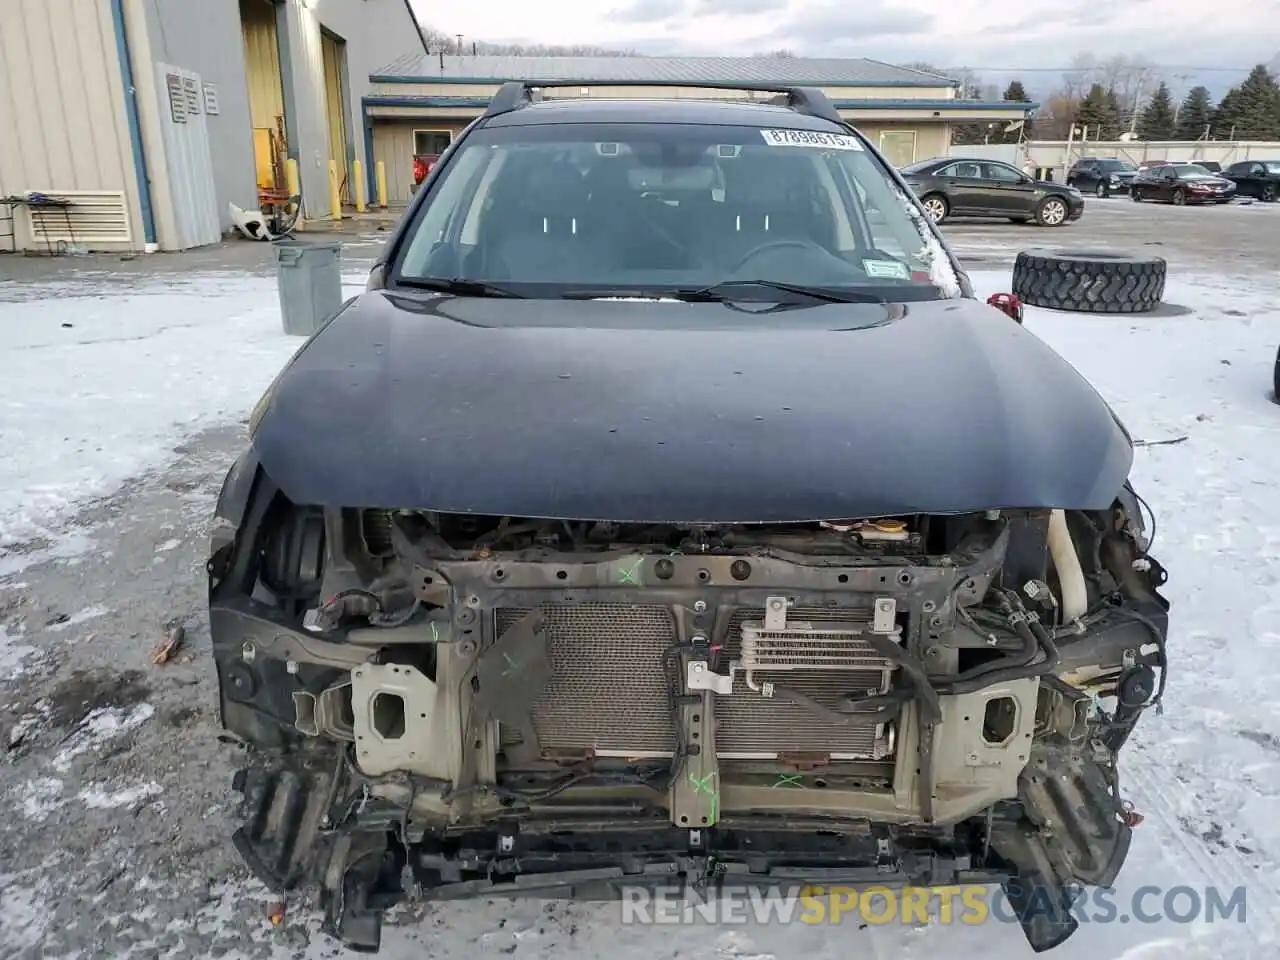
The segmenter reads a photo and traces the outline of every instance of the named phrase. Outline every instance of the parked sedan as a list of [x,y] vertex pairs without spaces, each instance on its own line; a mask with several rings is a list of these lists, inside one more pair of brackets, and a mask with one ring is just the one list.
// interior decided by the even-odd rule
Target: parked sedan
[[1092,192],[1100,198],[1108,197],[1114,193],[1128,194],[1130,184],[1136,174],[1136,169],[1132,164],[1115,157],[1091,157],[1081,159],[1069,169],[1066,179],[1066,183],[1083,191]]
[[1135,201],[1152,200],[1168,201],[1176,205],[1192,203],[1227,203],[1236,195],[1237,187],[1231,180],[1216,176],[1199,165],[1182,163],[1170,163],[1140,171],[1131,184],[1131,196]]
[[1249,160],[1235,163],[1228,167],[1223,176],[1235,183],[1238,195],[1255,197],[1265,202],[1275,202],[1280,195],[1280,160]]
[[967,216],[1005,218],[1017,222],[1035,222],[1042,226],[1057,227],[1079,219],[1083,212],[1084,203],[1081,192],[1073,186],[1033,179],[1009,164],[981,159],[935,158],[904,167],[901,173],[935,223],[941,223],[950,218]]

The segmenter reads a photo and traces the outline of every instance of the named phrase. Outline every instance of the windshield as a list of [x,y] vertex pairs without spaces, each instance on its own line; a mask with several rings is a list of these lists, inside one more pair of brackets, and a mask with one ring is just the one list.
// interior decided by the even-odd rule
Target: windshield
[[1264,168],[1267,172],[1280,174],[1280,161],[1267,161],[1262,164]]
[[835,290],[837,297],[894,301],[936,299],[961,295],[955,267],[921,212],[894,183],[882,163],[851,134],[720,125],[564,123],[480,128],[457,147],[412,223],[392,283],[488,284],[489,292],[528,297],[641,296],[742,284],[741,299],[793,299],[767,284]]
[[1176,164],[1171,166],[1178,177],[1213,176],[1212,173],[1203,167],[1193,164]]
[[1097,163],[1101,170],[1108,173],[1115,172],[1128,172],[1136,170],[1132,165],[1126,162],[1118,160],[1101,160]]

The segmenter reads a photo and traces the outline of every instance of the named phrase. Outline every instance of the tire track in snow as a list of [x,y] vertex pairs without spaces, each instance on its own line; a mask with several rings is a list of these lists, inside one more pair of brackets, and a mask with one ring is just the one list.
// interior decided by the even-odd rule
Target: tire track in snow
[[[1280,896],[1258,877],[1254,869],[1236,849],[1230,845],[1213,847],[1183,829],[1169,779],[1157,771],[1148,756],[1136,751],[1121,773],[1131,788],[1130,800],[1137,811],[1145,815],[1144,826],[1153,827],[1159,839],[1161,852],[1173,866],[1187,868],[1188,875],[1179,882],[1192,887],[1196,882],[1215,887],[1227,901],[1235,888],[1246,889],[1246,922],[1239,927],[1228,928],[1217,946],[1223,951],[1230,941],[1247,941],[1238,945],[1231,944],[1233,950],[1246,950],[1250,947],[1263,948],[1268,956],[1275,956],[1280,949],[1277,945],[1277,931],[1280,926]],[[1253,955],[1245,951],[1233,954],[1241,958]]]

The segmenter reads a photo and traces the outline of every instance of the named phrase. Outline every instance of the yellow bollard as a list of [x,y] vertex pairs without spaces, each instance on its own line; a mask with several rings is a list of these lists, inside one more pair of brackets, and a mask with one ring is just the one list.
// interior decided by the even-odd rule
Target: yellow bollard
[[360,213],[366,213],[366,186],[363,174],[363,164],[358,160],[354,160],[352,164],[352,175],[354,186],[353,192],[356,211]]
[[288,158],[286,162],[286,183],[289,195],[291,197],[299,196],[301,192],[298,162],[295,158]]
[[336,161],[331,159],[329,163],[330,199],[331,209],[331,219],[339,222],[342,218],[341,202]]
[[388,196],[387,181],[385,161],[376,161],[376,168],[377,202],[379,207],[384,210],[387,208],[387,200]]

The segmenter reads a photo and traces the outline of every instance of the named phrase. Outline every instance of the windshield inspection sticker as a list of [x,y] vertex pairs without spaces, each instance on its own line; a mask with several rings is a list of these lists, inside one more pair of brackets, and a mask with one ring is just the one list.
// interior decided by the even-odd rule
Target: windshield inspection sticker
[[862,261],[863,268],[868,277],[880,279],[900,279],[905,280],[910,279],[910,272],[904,264],[895,261],[875,260],[868,259]]
[[853,136],[816,131],[768,129],[762,129],[761,133],[766,144],[770,146],[788,146],[862,151],[863,147],[859,140]]

